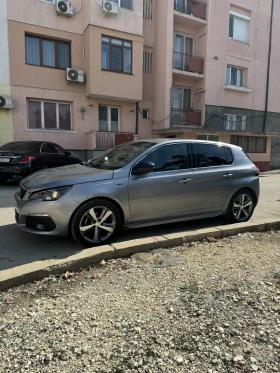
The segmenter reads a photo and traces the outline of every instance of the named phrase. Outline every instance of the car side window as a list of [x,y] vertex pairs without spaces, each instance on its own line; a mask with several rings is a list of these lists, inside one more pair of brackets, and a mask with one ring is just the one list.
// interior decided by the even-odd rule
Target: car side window
[[228,147],[224,148],[226,149],[227,159],[229,166],[231,163],[232,165],[234,161],[233,154],[232,150]]
[[45,143],[41,146],[41,153],[46,154],[52,154],[53,152],[53,150],[51,146],[49,145],[51,144]]
[[155,150],[146,156],[142,161],[153,162],[155,166],[154,172],[170,171],[174,170],[185,169],[189,168],[189,158],[187,148],[187,144],[182,143],[178,144],[166,145],[159,148]]
[[65,153],[64,149],[59,146],[55,144],[52,144],[53,150],[54,148],[54,153],[56,153],[60,154],[65,155]]
[[225,165],[232,164],[233,159],[229,160],[228,161],[226,150],[224,146],[221,146],[213,144],[194,144],[196,156],[196,163],[198,168],[208,167],[215,166],[220,166]]

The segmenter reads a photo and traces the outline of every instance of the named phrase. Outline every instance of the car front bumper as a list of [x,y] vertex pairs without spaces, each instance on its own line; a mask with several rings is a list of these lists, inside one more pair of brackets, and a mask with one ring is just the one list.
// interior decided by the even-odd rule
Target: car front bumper
[[20,200],[18,197],[18,193],[15,194],[15,219],[20,229],[26,232],[44,235],[59,236],[68,236],[68,228],[70,219],[75,208],[73,205],[73,200],[71,200],[65,196],[56,201],[46,202],[38,199],[33,201],[27,200]]

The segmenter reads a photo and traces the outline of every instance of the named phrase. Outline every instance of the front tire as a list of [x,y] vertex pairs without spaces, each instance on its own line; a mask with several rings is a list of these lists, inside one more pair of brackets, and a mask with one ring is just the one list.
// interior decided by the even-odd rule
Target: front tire
[[122,221],[120,213],[116,206],[110,202],[102,199],[98,199],[86,203],[78,208],[72,218],[70,226],[70,231],[74,239],[83,246],[90,247],[102,245],[108,243],[117,233],[121,229]]
[[250,190],[243,189],[243,190],[238,191],[232,198],[229,204],[228,209],[226,215],[227,220],[231,222],[232,223],[238,223],[245,222],[249,221],[253,214],[256,204],[255,198],[252,192],[248,191]]

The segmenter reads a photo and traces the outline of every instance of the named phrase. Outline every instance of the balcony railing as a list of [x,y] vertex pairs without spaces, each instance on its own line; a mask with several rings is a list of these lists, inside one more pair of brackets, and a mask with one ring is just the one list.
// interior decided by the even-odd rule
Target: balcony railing
[[117,132],[119,133],[113,132],[96,132],[96,148],[99,149],[105,149],[103,150],[109,149],[115,146],[131,141],[133,141],[133,134],[131,133],[127,133]]
[[207,4],[204,3],[199,0],[187,0],[187,2],[184,0],[174,0],[174,10],[183,13],[205,20],[206,20],[206,10]]
[[192,72],[196,73],[203,74],[204,70],[204,59],[202,58],[174,51],[173,54],[173,67],[174,69],[183,71],[188,72]]
[[192,125],[201,126],[201,111],[194,110],[190,110],[178,109],[172,108],[171,111],[171,125],[183,125],[181,126],[188,125]]

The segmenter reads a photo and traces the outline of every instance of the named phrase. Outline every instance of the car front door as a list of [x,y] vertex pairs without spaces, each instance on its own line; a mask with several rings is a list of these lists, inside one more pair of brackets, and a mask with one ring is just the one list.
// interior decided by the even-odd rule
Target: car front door
[[197,211],[199,214],[210,213],[220,213],[224,212],[230,199],[236,191],[236,184],[238,177],[234,163],[234,159],[232,151],[229,147],[213,143],[214,144],[204,143],[193,143],[193,150],[195,154],[195,165],[193,177],[193,187],[195,190],[195,198],[197,202]]
[[191,158],[187,143],[184,142],[164,145],[154,150],[140,161],[154,162],[155,166],[154,171],[144,175],[129,175],[128,189],[131,218],[132,223],[136,223],[177,218],[184,216],[191,215],[195,207],[193,203],[192,195],[194,191],[192,182],[193,176],[193,172],[190,166],[190,162]]

